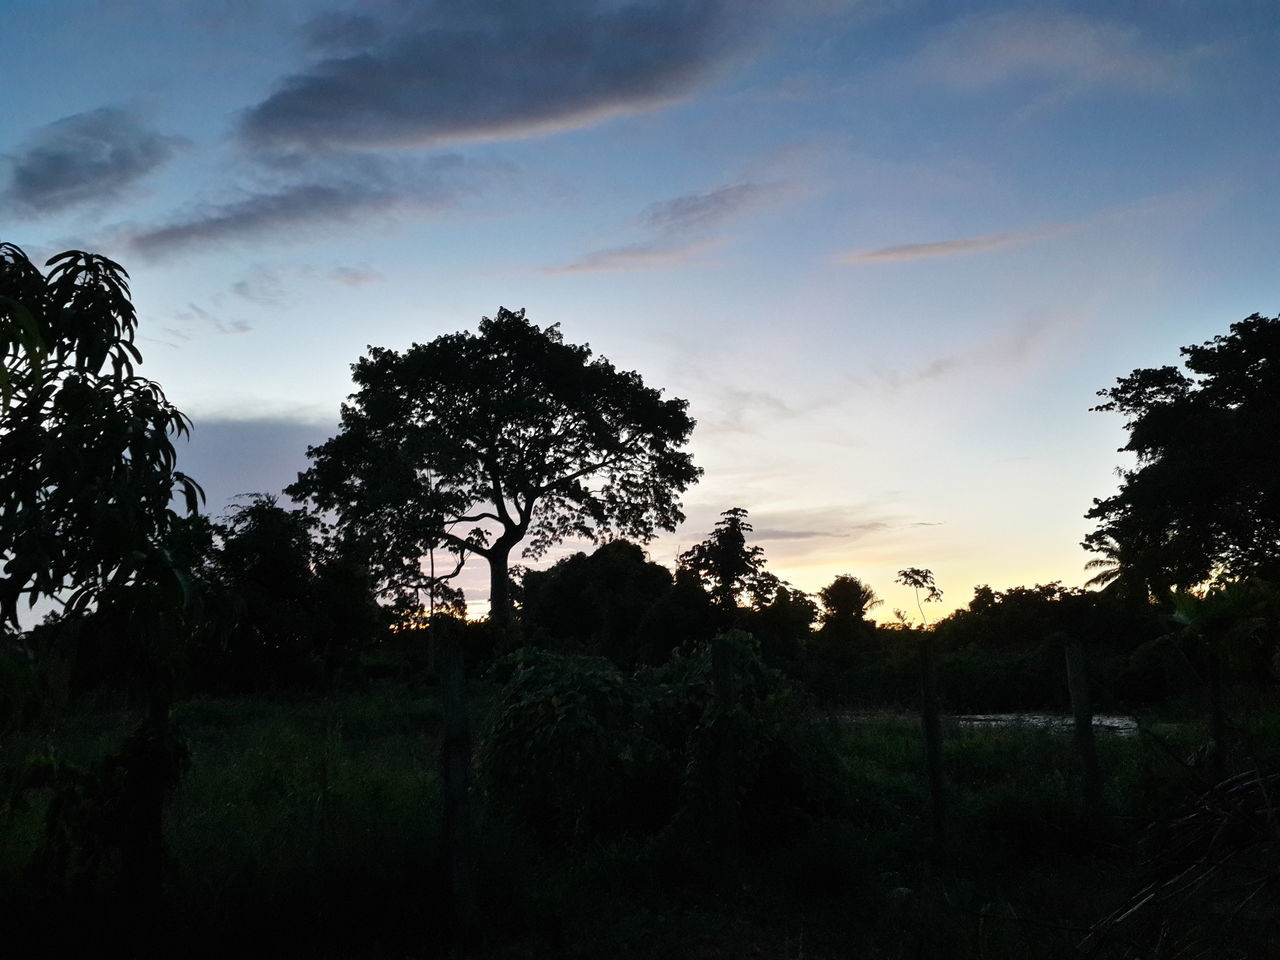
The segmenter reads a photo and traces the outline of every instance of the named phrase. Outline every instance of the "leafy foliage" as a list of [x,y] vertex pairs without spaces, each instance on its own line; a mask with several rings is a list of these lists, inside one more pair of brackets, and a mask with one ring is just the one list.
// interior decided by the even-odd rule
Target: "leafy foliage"
[[71,589],[70,608],[86,609],[105,593],[142,580],[167,579],[178,592],[186,585],[162,544],[177,515],[170,506],[175,491],[183,496],[188,511],[193,512],[202,493],[194,481],[177,471],[173,437],[186,435],[190,422],[165,399],[160,386],[134,374],[141,357],[133,342],[137,323],[124,268],[105,257],[72,250],[51,258],[49,275],[43,275],[17,246],[0,243],[0,560],[0,621],[16,625],[21,598],[54,597]]
[[1137,467],[1123,472],[1119,493],[1096,501],[1086,517],[1099,521],[1099,527],[1084,540],[1084,547],[1104,554],[1113,543],[1126,549],[1122,564],[1162,598],[1173,587],[1188,588],[1216,576],[1241,577],[1252,574],[1275,580],[1280,572],[1280,489],[1274,467],[1274,438],[1280,434],[1280,319],[1254,314],[1205,344],[1181,348],[1187,373],[1171,366],[1135,370],[1098,394],[1106,400],[1093,409],[1122,414],[1130,438],[1122,449],[1137,456]]
[[821,620],[824,627],[834,627],[839,625],[865,622],[868,611],[882,603],[872,588],[856,577],[847,574],[837,576],[832,582],[817,593],[823,608]]
[[[589,347],[565,343],[557,327],[540,328],[506,308],[481,321],[478,332],[446,335],[402,352],[375,347],[352,367],[357,390],[342,408],[342,433],[308,452],[315,463],[288,492],[337,512],[341,530],[368,544],[385,591],[429,594],[458,573],[470,553],[487,559],[491,572],[491,610],[503,618],[509,602],[508,557],[523,542],[525,557],[536,557],[569,536],[597,540],[619,535],[647,541],[657,529],[672,530],[683,518],[677,497],[702,473],[682,448],[694,427],[684,400],[664,400],[635,373],[619,371],[604,358],[593,358]],[[450,559],[443,570],[422,569],[438,550]]]
[[744,596],[755,606],[762,606],[772,597],[782,581],[766,570],[763,548],[757,545],[747,547],[746,536],[753,528],[748,519],[748,510],[736,506],[721,513],[721,518],[708,538],[678,556],[679,563],[697,575],[721,609],[727,611],[736,611],[739,598]]
[[672,638],[655,629],[649,612],[672,591],[672,576],[667,569],[646,559],[641,547],[624,540],[607,542],[590,555],[579,553],[562,559],[545,571],[527,571],[521,581],[521,620],[528,638],[560,649],[602,654],[623,668],[661,663],[671,654]]

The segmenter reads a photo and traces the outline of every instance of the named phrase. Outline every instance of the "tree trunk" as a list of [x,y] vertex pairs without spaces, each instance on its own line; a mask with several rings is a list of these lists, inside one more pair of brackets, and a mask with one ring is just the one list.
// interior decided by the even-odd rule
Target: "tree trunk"
[[1226,768],[1227,730],[1222,673],[1222,657],[1217,638],[1210,637],[1205,639],[1207,644],[1208,690],[1210,703],[1212,748],[1210,768],[1215,784],[1220,783],[1225,777]]
[[472,917],[470,818],[468,800],[470,749],[465,683],[463,640],[463,625],[447,617],[438,617],[430,625],[439,649],[443,732],[441,763],[443,798],[443,850],[451,926],[457,942],[465,944],[471,927]]
[[487,557],[490,569],[490,622],[503,631],[510,625],[512,616],[509,563],[509,555],[513,544],[504,542],[504,538],[499,538],[492,547]]
[[946,848],[946,790],[943,766],[941,724],[932,634],[928,629],[920,632],[919,649],[922,701],[921,710],[925,747],[926,769],[930,792],[932,835],[932,853],[936,862],[944,859]]
[[1083,645],[1079,640],[1069,640],[1065,646],[1068,687],[1073,711],[1075,744],[1081,769],[1082,787],[1082,817],[1089,830],[1101,825],[1102,797],[1102,784],[1098,766],[1089,685]]

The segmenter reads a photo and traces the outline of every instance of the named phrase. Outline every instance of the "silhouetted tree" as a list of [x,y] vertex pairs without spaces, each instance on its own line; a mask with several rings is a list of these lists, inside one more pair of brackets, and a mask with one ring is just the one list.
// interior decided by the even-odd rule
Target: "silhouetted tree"
[[[489,563],[491,617],[505,622],[510,608],[509,561],[512,550],[527,541],[523,556],[536,557],[569,536],[597,539],[620,535],[647,541],[657,529],[672,530],[683,518],[678,497],[702,472],[682,448],[694,427],[684,400],[663,398],[634,372],[622,372],[586,347],[565,343],[557,325],[542,329],[506,308],[481,321],[478,333],[459,332],[399,352],[375,347],[352,367],[357,390],[342,408],[342,432],[308,452],[314,463],[288,491],[337,513],[339,527],[371,545],[373,558],[385,585],[424,591],[457,575],[469,554],[478,554]],[[435,549],[449,555],[453,563],[432,577],[421,562]]]
[[745,597],[755,607],[763,606],[773,597],[782,581],[765,569],[764,549],[757,545],[747,546],[746,536],[753,529],[747,518],[748,510],[737,506],[723,512],[713,531],[705,540],[679,555],[678,563],[697,575],[721,610],[730,613],[736,612],[739,599]]
[[762,658],[768,665],[791,668],[798,661],[803,647],[810,636],[812,624],[818,617],[818,607],[806,593],[780,585],[770,601],[751,612],[744,622],[747,629],[758,641]]
[[832,582],[817,593],[823,608],[821,621],[824,628],[837,629],[865,623],[869,610],[882,603],[873,590],[861,580],[850,575],[839,575]]
[[1137,467],[1123,472],[1119,493],[1095,503],[1086,516],[1100,522],[1097,530],[1084,539],[1085,548],[1103,553],[1111,543],[1130,546],[1150,569],[1144,571],[1158,594],[1167,595],[1168,586],[1187,588],[1216,576],[1259,575],[1274,581],[1280,573],[1280,485],[1276,481],[1274,438],[1280,434],[1280,320],[1254,314],[1205,344],[1181,348],[1187,373],[1171,366],[1135,370],[1098,394],[1107,400],[1093,409],[1122,414],[1130,440],[1121,450],[1137,455]]
[[46,277],[13,244],[0,244],[0,488],[0,620],[16,625],[20,600],[65,595],[72,609],[91,607],[106,591],[160,576],[180,577],[164,550],[163,539],[178,515],[171,507],[175,492],[182,494],[187,509],[194,513],[201,490],[178,470],[172,438],[188,433],[188,419],[167,401],[159,385],[134,374],[141,357],[133,342],[137,321],[124,269],[106,257],[71,250],[48,261],[53,268]]
[[50,807],[45,862],[53,882],[60,883],[88,857],[94,869],[106,870],[117,855],[123,888],[136,912],[145,917],[160,886],[163,861],[162,808],[182,769],[185,753],[169,726],[175,651],[181,642],[190,583],[166,546],[178,517],[172,506],[175,493],[181,494],[188,512],[195,512],[201,488],[177,471],[173,437],[187,434],[189,424],[156,384],[135,374],[141,355],[133,343],[137,322],[124,268],[105,257],[73,250],[51,258],[47,277],[15,245],[0,244],[0,575],[0,622],[16,626],[21,598],[66,598],[65,610],[72,615],[86,611],[126,632],[142,653],[137,679],[149,701],[149,712],[140,729],[86,782],[53,784],[64,792]]
[[521,582],[521,618],[527,637],[544,638],[553,648],[604,655],[621,667],[634,667],[644,663],[659,664],[668,658],[673,644],[670,638],[653,635],[648,628],[650,610],[672,590],[672,574],[665,568],[648,560],[640,547],[623,539],[603,544],[593,554],[578,553],[562,559],[545,571],[527,571]]
[[[923,613],[922,602],[937,602],[942,600],[942,591],[936,588],[931,570],[920,568],[907,568],[899,572],[895,582],[913,589],[922,622],[927,625],[927,619]],[[925,595],[922,600],[920,593],[923,589]]]
[[[932,833],[932,853],[936,860],[945,856],[947,837],[947,814],[946,785],[942,755],[942,743],[937,676],[933,642],[933,631],[929,630],[921,603],[940,601],[943,593],[936,587],[932,571],[922,568],[909,568],[899,571],[896,582],[913,589],[924,629],[918,631],[921,680],[921,716],[925,743],[926,771],[930,786]],[[922,601],[920,594],[922,589],[926,593]]]

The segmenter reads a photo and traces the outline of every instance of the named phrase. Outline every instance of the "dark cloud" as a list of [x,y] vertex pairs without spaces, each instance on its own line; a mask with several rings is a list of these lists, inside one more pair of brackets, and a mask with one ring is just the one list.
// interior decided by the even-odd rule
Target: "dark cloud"
[[179,468],[203,485],[207,498],[207,512],[215,516],[223,513],[237,495],[258,492],[274,495],[296,480],[298,472],[307,468],[306,448],[322,443],[336,432],[338,424],[319,424],[286,418],[239,419],[232,417],[197,417],[188,443],[179,444]]
[[36,130],[8,159],[11,168],[9,184],[0,197],[27,214],[36,215],[118,196],[122,190],[168,160],[181,140],[148,130],[136,116],[122,109],[106,107],[67,117]]
[[846,535],[844,531],[789,530],[785,529],[762,528],[752,532],[752,539],[763,542],[785,540],[799,540],[837,538],[842,538]]
[[641,110],[676,100],[707,79],[737,46],[753,0],[669,0],[624,4],[584,0],[564,0],[550,5],[512,2],[476,4],[466,0],[439,0],[408,11],[398,23],[337,15],[311,24],[306,37],[314,48],[332,54],[282,82],[276,91],[245,114],[240,132],[249,145],[270,150],[419,145],[458,141],[504,139],[579,127],[619,113]]
[[285,226],[295,227],[341,219],[390,207],[398,200],[397,193],[383,186],[357,182],[336,184],[300,184],[250,196],[244,199],[218,206],[206,207],[172,223],[135,234],[129,242],[138,252],[149,255],[161,255],[200,244],[226,242]]
[[311,161],[301,157],[284,167],[256,171],[270,182],[266,186],[242,192],[238,198],[219,204],[203,205],[180,214],[167,223],[132,231],[128,241],[136,251],[157,257],[189,247],[225,243],[286,228],[295,232],[312,226],[355,220],[390,211],[437,211],[453,204],[460,197],[474,190],[473,174],[492,176],[509,170],[503,164],[471,163],[454,154],[396,162],[370,155],[335,155]]

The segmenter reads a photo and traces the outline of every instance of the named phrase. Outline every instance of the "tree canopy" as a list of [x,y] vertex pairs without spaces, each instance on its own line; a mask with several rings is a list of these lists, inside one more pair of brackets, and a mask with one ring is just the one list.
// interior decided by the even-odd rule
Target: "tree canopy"
[[16,625],[21,598],[56,597],[69,590],[72,607],[87,606],[105,593],[166,571],[175,573],[162,544],[177,515],[170,506],[175,492],[183,495],[187,509],[193,513],[202,491],[177,469],[173,437],[187,434],[190,422],[168,402],[159,385],[134,374],[141,357],[133,342],[137,321],[124,268],[103,256],[72,250],[50,258],[46,276],[13,244],[0,244],[0,562],[0,621]]
[[747,546],[746,535],[753,530],[746,508],[734,507],[721,513],[721,517],[710,536],[678,556],[679,564],[696,574],[721,609],[728,611],[736,610],[739,597],[745,595],[758,608],[772,599],[781,582],[775,575],[766,570],[763,548],[757,545]]
[[[500,308],[495,317],[482,319],[478,331],[446,335],[401,351],[374,347],[351,368],[357,389],[341,409],[341,433],[308,452],[314,463],[287,492],[336,513],[341,530],[368,545],[386,592],[432,594],[458,574],[470,553],[489,563],[491,617],[506,619],[510,606],[509,557],[522,542],[524,557],[535,558],[568,537],[602,540],[619,535],[647,542],[657,530],[673,530],[683,519],[678,496],[702,474],[683,449],[694,427],[683,399],[665,399],[634,372],[620,371],[585,345],[566,344],[556,324],[540,329],[519,312]],[[444,555],[442,566],[434,568],[436,551]]]
[[1124,415],[1130,439],[1121,450],[1136,455],[1136,467],[1124,471],[1118,493],[1095,502],[1087,517],[1099,521],[1098,529],[1084,539],[1086,550],[1115,555],[1157,595],[1172,587],[1187,588],[1217,576],[1232,578],[1255,575],[1275,580],[1280,573],[1280,477],[1275,468],[1276,437],[1280,435],[1280,319],[1254,314],[1205,344],[1181,348],[1186,372],[1172,366],[1138,369],[1098,394],[1106,400],[1092,409]]

